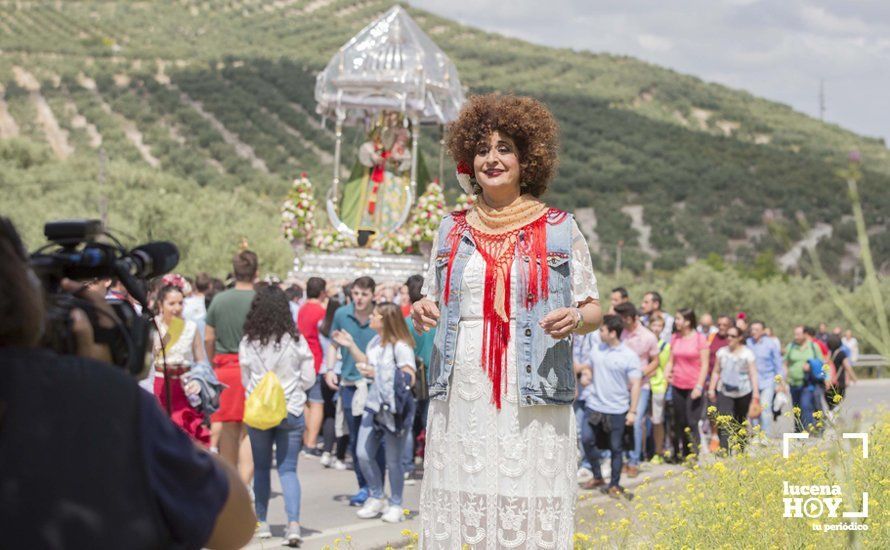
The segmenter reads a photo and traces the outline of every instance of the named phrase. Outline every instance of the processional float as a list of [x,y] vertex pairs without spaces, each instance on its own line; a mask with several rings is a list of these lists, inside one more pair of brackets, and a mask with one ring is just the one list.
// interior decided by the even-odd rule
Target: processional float
[[[402,7],[395,6],[362,30],[340,48],[317,78],[315,92],[318,114],[333,121],[335,139],[332,182],[325,201],[328,220],[337,232],[355,246],[335,252],[308,251],[295,260],[295,270],[302,275],[349,279],[361,275],[370,275],[379,280],[404,280],[409,274],[422,273],[426,258],[420,256],[385,254],[368,246],[374,239],[394,233],[407,222],[414,202],[431,179],[419,147],[421,128],[425,126],[442,131],[445,125],[457,117],[465,97],[455,66],[445,54],[422,30]],[[354,166],[344,181],[341,171],[344,148],[344,129],[351,127],[363,131],[365,138],[357,150]],[[440,151],[439,170],[441,176],[442,155]]]

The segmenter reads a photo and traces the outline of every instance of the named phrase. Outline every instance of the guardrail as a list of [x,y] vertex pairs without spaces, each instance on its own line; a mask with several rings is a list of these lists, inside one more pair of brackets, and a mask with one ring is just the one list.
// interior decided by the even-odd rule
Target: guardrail
[[862,372],[866,373],[868,378],[883,378],[890,365],[890,361],[886,358],[880,355],[874,354],[861,354],[858,358],[856,362],[852,364],[857,373]]

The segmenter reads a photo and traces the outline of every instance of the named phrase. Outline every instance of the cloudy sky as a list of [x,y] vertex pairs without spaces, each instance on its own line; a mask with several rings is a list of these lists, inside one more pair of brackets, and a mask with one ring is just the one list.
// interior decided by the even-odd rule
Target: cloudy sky
[[825,119],[865,135],[883,137],[890,143],[890,0],[472,0],[409,0],[411,4],[468,25],[542,44],[598,52],[625,54],[791,105],[795,109],[818,118],[820,79],[824,79]]

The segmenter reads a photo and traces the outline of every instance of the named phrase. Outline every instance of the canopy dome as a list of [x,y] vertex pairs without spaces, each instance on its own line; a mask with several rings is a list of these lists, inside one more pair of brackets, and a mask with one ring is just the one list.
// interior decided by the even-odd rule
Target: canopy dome
[[420,122],[446,123],[456,119],[465,98],[455,66],[445,54],[421,29],[401,6],[394,6],[382,16],[367,26],[340,48],[317,78],[315,94],[318,113],[343,119],[360,117],[384,110],[399,111]]

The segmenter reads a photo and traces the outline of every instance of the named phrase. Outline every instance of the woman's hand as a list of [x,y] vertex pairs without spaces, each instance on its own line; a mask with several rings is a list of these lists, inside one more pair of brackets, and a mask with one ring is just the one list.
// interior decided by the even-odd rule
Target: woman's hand
[[356,368],[364,377],[369,378],[375,378],[375,369],[367,363],[363,362],[356,362]]
[[187,382],[184,387],[184,391],[187,396],[195,395],[200,393],[201,387],[199,383],[195,380],[190,380],[192,381]]
[[338,377],[336,373],[332,371],[328,371],[324,376],[325,382],[331,390],[338,391]]
[[561,339],[570,335],[578,325],[581,318],[580,311],[576,308],[565,307],[554,310],[547,314],[539,323],[542,329],[550,336],[555,339]]
[[413,388],[416,382],[416,377],[414,369],[413,369],[409,367],[401,367],[401,370],[406,374],[410,376],[410,380],[411,380],[410,384]]
[[423,298],[412,304],[412,319],[414,323],[415,330],[419,333],[423,334],[436,327],[440,316],[440,312],[435,302],[427,298]]

